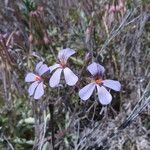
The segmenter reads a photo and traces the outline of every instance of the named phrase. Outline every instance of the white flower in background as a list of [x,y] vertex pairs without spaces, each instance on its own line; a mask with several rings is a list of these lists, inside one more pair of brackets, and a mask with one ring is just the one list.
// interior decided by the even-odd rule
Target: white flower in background
[[113,80],[103,80],[102,78],[105,71],[104,67],[97,63],[94,62],[88,66],[87,69],[92,75],[92,82],[84,87],[79,91],[79,96],[82,100],[86,100],[89,99],[92,94],[95,88],[96,89],[97,89],[98,98],[100,102],[102,105],[106,105],[110,103],[112,101],[112,97],[110,93],[109,93],[105,87],[107,87],[116,91],[120,91],[121,90],[121,86],[120,82]]
[[72,72],[70,68],[67,67],[67,62],[68,58],[74,54],[75,52],[75,51],[69,48],[65,48],[67,49],[63,49],[59,51],[58,56],[59,63],[52,65],[54,66],[49,67],[51,71],[55,70],[51,77],[49,81],[49,85],[52,87],[57,87],[59,84],[62,71],[63,72],[65,80],[67,85],[71,86],[75,85],[78,80],[78,77]]
[[27,74],[25,78],[25,82],[30,82],[32,83],[29,87],[28,91],[29,95],[34,97],[34,99],[40,99],[44,93],[44,85],[42,75],[48,71],[49,71],[49,67],[45,64],[42,63],[44,62],[39,62],[36,66],[35,70],[36,74],[35,74],[31,72]]

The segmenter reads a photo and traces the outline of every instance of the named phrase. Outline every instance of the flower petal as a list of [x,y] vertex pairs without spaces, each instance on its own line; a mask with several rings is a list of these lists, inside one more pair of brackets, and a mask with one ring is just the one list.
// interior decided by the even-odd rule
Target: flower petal
[[43,62],[41,61],[38,63],[37,64],[35,70],[38,74],[39,67],[40,68],[43,64]]
[[99,100],[102,105],[106,105],[110,103],[112,101],[112,97],[110,93],[107,91],[105,87],[101,86],[101,88],[98,84],[97,86],[98,96]]
[[40,76],[47,72],[49,69],[49,67],[45,64],[44,64],[39,68],[38,73]]
[[44,93],[44,86],[43,82],[40,82],[35,91],[34,98],[35,99],[40,99]]
[[62,66],[59,64],[55,64],[49,67],[50,71],[51,72],[56,69]]
[[121,89],[121,85],[119,81],[111,80],[103,80],[103,85],[116,91],[120,91]]
[[65,61],[65,63],[66,63],[69,57],[75,53],[76,52],[72,49],[68,48],[64,49],[63,49],[59,51],[58,56],[58,58],[61,62],[62,60]]
[[93,92],[95,88],[95,83],[91,83],[82,88],[79,92],[79,96],[82,100],[86,100],[89,99]]
[[29,96],[32,96],[33,95],[35,90],[39,83],[40,82],[36,81],[34,82],[30,85],[28,90]]
[[94,62],[88,66],[87,69],[90,73],[94,76],[98,74],[102,76],[105,70],[104,67],[97,63]]
[[64,75],[66,83],[71,86],[75,85],[78,80],[78,78],[67,66],[64,70]]
[[27,74],[25,78],[25,82],[34,82],[36,79],[37,74],[36,76],[35,74],[30,72],[30,73]]
[[60,79],[61,74],[62,70],[61,68],[58,68],[53,74],[50,79],[49,81],[49,85],[52,87],[55,87],[59,85]]

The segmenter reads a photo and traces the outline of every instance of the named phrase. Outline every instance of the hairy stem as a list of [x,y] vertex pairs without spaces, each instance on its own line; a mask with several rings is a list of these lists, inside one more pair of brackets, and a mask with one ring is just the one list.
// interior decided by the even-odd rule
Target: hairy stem
[[50,116],[49,128],[51,129],[51,131],[52,141],[51,139],[52,143],[52,146],[53,150],[56,149],[54,147],[55,143],[55,139],[54,130],[54,125],[53,127],[54,123],[54,105],[53,104],[49,104],[49,110],[51,118]]

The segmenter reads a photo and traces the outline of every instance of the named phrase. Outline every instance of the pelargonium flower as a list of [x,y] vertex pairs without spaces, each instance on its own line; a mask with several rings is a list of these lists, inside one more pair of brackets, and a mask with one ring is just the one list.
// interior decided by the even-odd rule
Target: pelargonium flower
[[116,91],[120,91],[121,89],[121,85],[118,81],[112,80],[103,80],[102,78],[105,71],[104,67],[97,63],[94,62],[88,66],[87,69],[92,75],[92,82],[87,85],[80,90],[79,92],[79,96],[82,100],[86,100],[89,99],[92,94],[95,88],[96,89],[97,89],[98,98],[100,102],[102,105],[106,105],[110,103],[112,101],[112,97],[110,93],[107,91],[106,87],[107,87]]
[[42,63],[44,62],[39,62],[36,66],[35,70],[36,74],[35,74],[31,72],[27,74],[25,78],[25,82],[31,82],[32,84],[30,85],[28,90],[29,96],[33,96],[34,94],[34,99],[40,99],[44,93],[44,85],[42,75],[48,71],[49,71],[49,67],[45,64]]
[[69,48],[64,49],[60,50],[59,54],[58,52],[58,57],[59,63],[55,64],[52,66],[50,68],[51,71],[55,70],[49,81],[49,85],[52,87],[55,87],[59,85],[61,75],[62,71],[64,73],[64,77],[67,85],[71,86],[75,85],[78,80],[78,77],[72,72],[70,68],[67,67],[67,62],[68,58],[74,54],[75,52],[75,51]]

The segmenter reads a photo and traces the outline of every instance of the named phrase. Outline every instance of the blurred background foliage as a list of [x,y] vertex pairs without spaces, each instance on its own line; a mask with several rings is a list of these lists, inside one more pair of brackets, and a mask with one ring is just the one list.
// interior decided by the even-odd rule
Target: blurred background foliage
[[[0,150],[22,150],[33,149],[46,150],[53,149],[52,134],[55,136],[55,149],[65,149],[88,150],[95,149],[126,150],[130,149],[137,150],[150,150],[150,116],[148,107],[135,119],[131,125],[120,132],[116,134],[116,130],[131,113],[133,109],[145,92],[149,92],[150,88],[146,88],[150,81],[150,0],[92,0],[42,0],[1,0],[0,3],[0,96]],[[76,55],[70,59],[70,66],[79,77],[79,81],[75,87],[68,87],[62,83],[62,87],[52,89],[47,87],[45,94],[41,100],[36,101],[29,97],[27,91],[29,85],[25,84],[24,79],[27,72],[34,71],[35,64],[42,60],[49,66],[55,63],[59,49],[69,47],[76,50]],[[88,83],[89,75],[85,67],[93,61],[97,61],[107,69],[104,78],[116,79],[120,81],[122,85],[122,91],[118,93],[111,91],[113,98],[112,104],[107,107],[103,107],[99,104],[94,94],[87,102],[83,102],[79,99],[78,94],[79,89]],[[54,120],[50,120],[52,113],[50,113],[49,104],[54,106],[53,116]]]

